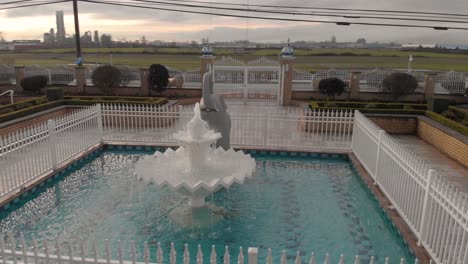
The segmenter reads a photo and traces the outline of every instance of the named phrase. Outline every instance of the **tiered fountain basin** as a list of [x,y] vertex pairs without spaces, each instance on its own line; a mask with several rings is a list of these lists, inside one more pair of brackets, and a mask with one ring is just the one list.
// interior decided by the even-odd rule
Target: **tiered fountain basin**
[[209,128],[206,122],[202,120],[199,105],[195,104],[194,117],[188,124],[186,130],[178,132],[174,136],[181,146],[175,151],[169,148],[164,152],[157,152],[153,155],[142,158],[136,165],[136,173],[138,177],[147,182],[161,186],[166,186],[190,198],[188,204],[171,211],[171,216],[175,221],[184,226],[204,225],[222,219],[223,209],[211,204],[205,204],[205,198],[223,188],[228,188],[235,183],[243,184],[245,180],[254,174],[256,165],[255,161],[249,154],[245,154],[241,151],[236,151],[231,148],[227,150],[221,147],[215,148],[214,144],[222,135]]
[[[187,148],[181,147],[174,151],[169,148],[164,152],[157,152],[152,156],[146,156],[139,161],[136,168],[137,175],[147,182],[156,184],[159,186],[167,186],[173,190],[191,197],[190,205],[193,207],[200,207],[204,205],[205,197],[223,188],[229,188],[233,183],[243,184],[246,178],[252,177],[255,167],[255,160],[241,151],[237,151],[230,149],[226,151],[222,148],[212,149],[210,148],[206,150],[202,165],[194,167],[186,166],[190,162]],[[201,155],[196,155],[191,157],[198,161]]]

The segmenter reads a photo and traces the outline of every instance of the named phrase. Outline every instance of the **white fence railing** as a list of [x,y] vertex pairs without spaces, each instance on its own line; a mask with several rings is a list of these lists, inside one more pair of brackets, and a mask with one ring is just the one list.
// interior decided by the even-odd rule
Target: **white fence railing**
[[102,137],[100,130],[101,125],[100,106],[96,105],[85,109],[78,112],[72,113],[47,122],[40,123],[18,131],[0,137],[0,198],[5,196],[20,189],[26,184],[45,173],[53,170],[61,163],[67,159],[75,157],[77,154],[101,141]]
[[[280,147],[299,149],[321,149],[319,148],[346,150],[350,149],[352,132],[353,116],[352,111],[313,111],[306,109],[300,109],[293,111],[286,111],[267,113],[229,112],[232,121],[230,141],[232,145],[237,147],[242,146]],[[193,108],[180,106],[174,107],[165,107],[113,104],[104,104],[102,108],[104,135],[104,141],[146,142],[159,143],[173,145],[177,143],[173,136],[175,132],[183,129],[188,120],[193,116]]]
[[[233,146],[248,146],[285,149],[300,149],[311,150],[323,148],[347,151],[352,150],[368,172],[396,209],[437,264],[468,264],[468,198],[456,189],[443,177],[429,167],[425,162],[380,129],[362,114],[339,111],[319,112],[299,109],[297,110],[281,110],[264,113],[232,112],[231,142]],[[173,133],[183,128],[193,114],[191,107],[172,106],[166,107],[108,104],[89,107],[46,123],[41,123],[0,138],[0,198],[20,189],[38,176],[51,171],[64,161],[103,141],[128,143],[149,142],[161,145],[175,145]],[[9,259],[14,264],[26,255],[32,260],[39,256],[44,260],[56,260],[60,263],[60,253],[27,253],[25,246],[19,251],[11,247],[6,249],[2,245],[0,257],[4,260]],[[101,263],[98,257],[91,258],[80,256],[76,261],[88,263]]]
[[374,180],[375,184],[379,186],[417,237],[420,243],[424,246],[436,263],[464,264],[468,262],[468,197],[459,191],[442,176],[432,169],[421,159],[379,128],[363,115],[356,111],[355,116],[353,140],[353,151]]
[[466,73],[451,71],[444,73],[436,76],[436,80],[435,91],[436,94],[461,94],[461,95],[465,94],[465,90],[468,89],[468,77]]
[[13,104],[14,102],[13,95],[14,97],[14,91],[12,90],[8,90],[2,93],[0,93],[0,97],[4,95],[5,95],[9,94],[10,98],[10,104]]
[[[172,264],[180,263],[187,264],[192,263],[201,264],[205,263],[214,264],[218,263],[227,264],[259,264],[259,247],[249,247],[246,251],[242,247],[233,249],[226,246],[221,249],[213,245],[210,249],[203,249],[201,244],[194,248],[185,243],[182,249],[171,243],[169,247],[163,249],[159,241],[156,246],[150,246],[146,241],[141,248],[133,241],[126,243],[119,242],[116,250],[112,249],[109,241],[100,244],[94,240],[90,243],[83,241],[77,244],[67,241],[49,241],[45,240],[41,241],[33,240],[32,245],[28,245],[22,235],[18,240],[12,235],[2,235],[0,242],[0,263],[16,264],[21,263],[57,263],[70,264],[74,263],[99,264],[161,264],[165,263]],[[303,260],[300,251],[294,252],[294,264],[300,264],[306,262],[310,264],[321,263],[327,264],[336,263],[335,259],[341,264],[347,263],[362,264],[375,264],[377,260],[372,256],[368,262],[361,260],[359,256],[332,256],[328,255],[316,257],[312,252],[307,260]],[[288,254],[284,249],[280,255],[268,248],[265,264],[279,263],[283,264],[292,263],[288,259]],[[387,258],[380,263],[392,263],[410,264],[403,259],[392,259],[392,262]],[[414,263],[419,264],[417,258]]]

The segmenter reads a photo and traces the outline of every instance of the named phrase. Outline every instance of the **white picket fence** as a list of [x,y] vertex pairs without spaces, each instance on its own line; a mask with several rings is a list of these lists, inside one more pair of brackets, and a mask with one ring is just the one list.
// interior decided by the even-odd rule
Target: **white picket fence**
[[362,114],[356,111],[355,116],[352,150],[380,188],[391,202],[419,240],[420,244],[424,246],[436,263],[464,264],[468,263],[468,197],[454,187],[451,183],[447,182],[447,178],[440,175],[421,159],[403,145],[379,128]]
[[79,153],[102,140],[102,125],[100,113],[100,105],[89,107],[77,112],[65,115],[47,122],[43,122],[9,134],[0,138],[0,198],[17,191],[25,185],[38,177],[55,169],[61,163],[70,158],[74,157]]
[[[418,157],[379,128],[359,112],[352,113],[343,111],[316,112],[302,109],[294,110],[275,110],[267,113],[231,112],[232,123],[231,142],[233,146],[243,147],[314,150],[324,148],[345,151],[353,151],[377,184],[382,190],[428,252],[437,264],[468,264],[468,198]],[[161,145],[176,145],[172,133],[182,129],[193,114],[191,107],[171,106],[167,107],[107,104],[89,107],[45,123],[38,124],[0,138],[0,198],[17,191],[36,178],[57,168],[61,163],[102,142],[119,142],[132,144],[143,142]],[[42,255],[24,246],[19,250],[2,247],[0,257],[7,263],[19,263],[25,255],[31,260],[52,261],[61,263],[60,249]],[[71,260],[75,262],[92,263],[123,263],[116,260],[81,257]]]
[[[229,112],[232,122],[230,140],[233,147],[254,146],[269,148],[312,149],[326,149],[349,150],[351,146],[353,115],[352,111],[312,111],[308,109],[299,109],[264,113],[246,112]],[[103,104],[102,109],[104,136],[104,142],[124,142],[131,143],[143,142],[174,145],[178,142],[172,137],[174,133],[183,129],[188,120],[193,116],[193,108],[180,106],[166,107],[115,104]]]
[[[33,239],[32,245],[27,245],[25,240],[21,235],[18,242],[13,235],[6,235],[0,234],[2,236],[0,240],[0,263],[10,264],[47,263],[72,264],[72,263],[95,264],[151,264],[149,263],[160,264],[166,263],[173,264],[180,263],[187,264],[192,263],[201,264],[205,263],[214,264],[218,264],[218,253],[214,244],[209,251],[204,253],[201,245],[198,245],[196,252],[190,252],[188,244],[184,244],[183,252],[177,252],[174,243],[170,243],[170,248],[168,253],[164,253],[159,241],[156,248],[150,248],[147,242],[144,242],[142,250],[137,249],[136,241],[131,241],[128,248],[124,248],[123,243],[119,241],[116,256],[111,248],[109,241],[99,244],[94,240],[89,242],[81,241],[81,243],[76,244],[66,241],[61,241],[58,239],[54,241],[37,241]],[[258,264],[259,249],[255,247],[249,247],[246,254],[241,246],[236,255],[231,254],[229,246],[225,246],[223,251],[222,264],[228,264],[232,263],[241,264]],[[280,263],[281,264],[288,264],[287,253],[284,249],[279,259],[273,259],[272,250],[268,249],[266,260],[266,264]],[[340,255],[339,264],[349,263],[360,264],[365,264],[358,256],[353,257]],[[323,263],[328,264],[332,263],[331,258],[327,253],[322,260],[318,260],[312,251],[308,260],[309,264]],[[392,263],[388,257],[385,260],[385,264],[393,263],[410,264],[403,259],[392,259]],[[297,251],[295,254],[294,264],[302,264],[301,252]],[[376,264],[375,258],[371,257],[368,264]],[[418,264],[419,260],[416,259],[414,263]],[[102,253],[100,249],[104,249]]]

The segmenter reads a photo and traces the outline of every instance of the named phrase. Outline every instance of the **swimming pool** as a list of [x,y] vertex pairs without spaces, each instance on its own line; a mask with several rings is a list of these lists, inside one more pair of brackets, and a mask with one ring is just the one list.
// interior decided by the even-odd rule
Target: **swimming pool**
[[[372,256],[381,261],[387,255],[394,261],[402,257],[410,262],[414,261],[408,249],[348,161],[341,158],[328,158],[297,155],[254,155],[257,162],[256,176],[243,185],[235,185],[231,189],[217,192],[208,199],[223,209],[223,218],[220,222],[200,228],[185,228],[174,222],[168,216],[173,209],[186,202],[186,198],[165,188],[145,184],[137,179],[134,173],[134,167],[139,158],[152,152],[107,150],[86,164],[69,171],[57,180],[35,192],[34,196],[19,202],[15,209],[4,211],[0,217],[0,229],[18,235],[21,231],[27,239],[52,239],[59,237],[61,243],[86,239],[111,240],[112,250],[116,251],[118,240],[128,241],[133,240],[140,246],[146,240],[151,248],[155,248],[157,242],[161,242],[165,252],[169,251],[169,242],[173,242],[180,253],[184,243],[189,243],[191,254],[195,255],[197,243],[206,251],[214,244],[219,252],[223,252],[224,245],[230,246],[232,255],[237,256],[238,247],[259,246],[259,261],[264,263],[268,248],[272,249],[274,260],[279,260],[282,249],[288,250],[288,257],[294,258],[297,249],[307,258],[314,251],[318,261],[323,261],[325,254],[329,253],[333,262],[337,262],[342,253],[348,262],[358,254],[364,263]],[[141,259],[143,250],[137,249],[137,256]],[[222,261],[222,253],[217,257]]]

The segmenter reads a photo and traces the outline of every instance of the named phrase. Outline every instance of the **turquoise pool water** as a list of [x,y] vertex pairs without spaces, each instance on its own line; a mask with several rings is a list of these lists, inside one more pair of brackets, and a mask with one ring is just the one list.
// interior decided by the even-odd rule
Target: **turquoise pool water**
[[272,248],[274,261],[279,261],[281,250],[285,249],[292,261],[297,250],[301,252],[303,261],[307,263],[311,252],[315,252],[317,261],[322,261],[327,252],[335,264],[343,253],[348,263],[358,254],[365,264],[372,255],[382,262],[387,255],[394,263],[402,257],[409,261],[414,261],[407,248],[352,168],[350,163],[342,159],[325,159],[306,157],[255,155],[257,166],[255,178],[243,184],[216,193],[208,199],[227,210],[221,221],[203,228],[183,228],[168,217],[170,211],[186,202],[186,198],[165,188],[144,184],[134,176],[134,167],[139,158],[150,153],[130,151],[105,151],[89,162],[72,170],[64,176],[37,191],[34,196],[23,201],[13,210],[3,211],[0,216],[0,230],[17,234],[24,233],[25,238],[50,239],[58,237],[61,243],[85,239],[110,240],[115,254],[118,240],[128,241],[135,240],[137,244],[138,259],[142,259],[142,247],[144,240],[148,242],[153,251],[157,241],[162,243],[166,258],[169,251],[169,243],[174,242],[179,253],[178,261],[182,260],[181,254],[184,243],[189,243],[193,262],[195,261],[196,245],[200,243],[208,260],[210,246],[215,244],[220,262],[224,253],[224,245],[230,245],[231,261],[236,261],[239,246],[247,247],[252,246],[259,247],[260,263],[264,263],[268,248]]

